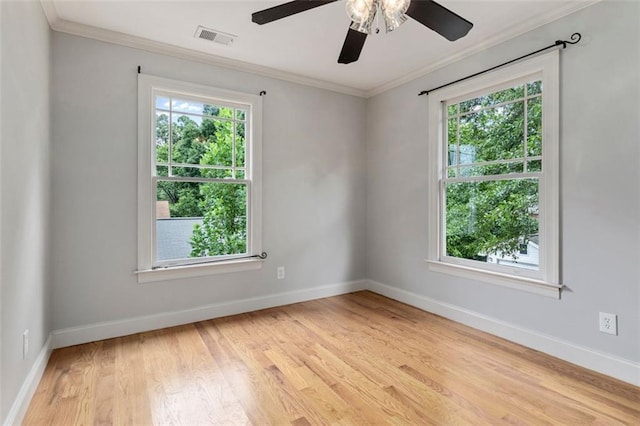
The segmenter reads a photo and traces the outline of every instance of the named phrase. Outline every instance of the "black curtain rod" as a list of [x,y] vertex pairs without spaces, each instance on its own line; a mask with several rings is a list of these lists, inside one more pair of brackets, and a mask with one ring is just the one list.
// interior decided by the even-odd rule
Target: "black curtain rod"
[[424,90],[419,93],[418,96],[427,95],[431,92],[457,83],[477,76],[507,65],[520,60],[537,54],[549,49],[560,46],[564,49],[569,44],[573,45],[578,43],[581,39],[581,34],[577,32],[571,35],[571,41],[563,40],[558,40],[554,43],[548,46],[522,56],[476,73],[437,87],[429,90]]
[[[263,90],[259,92],[259,96],[264,96],[268,93],[264,90]],[[137,68],[137,73],[140,74],[141,74],[141,68],[140,64]],[[259,257],[262,259],[266,258],[266,254],[264,252],[265,256],[264,258],[259,255],[251,256],[248,257]]]
[[[185,264],[185,266],[194,265],[198,265],[208,263],[213,263],[229,261],[241,259],[257,258],[263,260],[267,258],[267,252],[263,252],[260,254],[243,256],[217,260],[204,260],[200,262],[196,262]],[[159,266],[151,268],[154,270],[161,269],[166,269],[171,266]]]

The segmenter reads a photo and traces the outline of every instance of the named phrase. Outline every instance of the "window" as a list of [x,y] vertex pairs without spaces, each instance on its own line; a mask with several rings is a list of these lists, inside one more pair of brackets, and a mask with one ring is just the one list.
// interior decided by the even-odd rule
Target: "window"
[[261,197],[260,144],[261,100],[259,96],[232,92],[198,85],[143,75],[139,75],[139,153],[138,281],[142,282],[259,268],[261,263],[250,255],[261,253],[260,218]]
[[558,102],[559,94],[558,51],[438,90],[429,95],[429,170],[430,175],[429,190],[430,209],[428,263],[433,270],[559,297],[559,195]]

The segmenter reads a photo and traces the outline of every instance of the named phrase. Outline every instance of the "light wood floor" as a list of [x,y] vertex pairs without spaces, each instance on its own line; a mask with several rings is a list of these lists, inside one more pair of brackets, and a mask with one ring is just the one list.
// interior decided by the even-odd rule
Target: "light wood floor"
[[56,350],[52,356],[25,418],[25,425],[126,424],[253,424],[257,425],[360,424],[472,425],[491,424],[557,424],[572,425],[595,424],[640,424],[640,389],[369,292],[361,292]]

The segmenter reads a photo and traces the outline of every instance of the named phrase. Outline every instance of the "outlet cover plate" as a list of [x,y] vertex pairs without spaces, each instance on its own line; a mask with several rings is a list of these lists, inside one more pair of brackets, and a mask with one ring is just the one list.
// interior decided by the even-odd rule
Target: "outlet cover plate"
[[601,332],[610,334],[617,335],[617,315],[609,313],[599,312],[599,328]]

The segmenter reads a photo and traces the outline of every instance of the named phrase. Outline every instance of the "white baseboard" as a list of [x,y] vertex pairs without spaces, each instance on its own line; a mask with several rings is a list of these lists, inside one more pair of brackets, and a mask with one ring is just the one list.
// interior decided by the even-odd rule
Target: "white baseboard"
[[185,324],[263,309],[348,293],[367,289],[368,281],[360,280],[294,291],[203,306],[190,309],[93,324],[53,331],[53,348],[60,348],[84,343]]
[[369,290],[393,299],[483,331],[589,369],[618,379],[640,387],[640,364],[635,362],[580,346],[564,340],[521,327],[475,312],[453,305],[442,302],[411,292],[370,280],[367,286]]
[[22,423],[32,398],[36,391],[46,367],[53,348],[53,338],[51,333],[43,346],[16,397],[3,424],[7,426],[23,424]]
[[332,296],[363,290],[369,290],[438,315],[556,357],[569,362],[601,373],[640,387],[640,364],[635,362],[604,353],[528,329],[524,328],[469,310],[371,280],[360,280],[330,285],[210,305],[190,309],[93,324],[84,326],[53,331],[53,348],[64,347],[152,330],[186,324],[194,322]]

